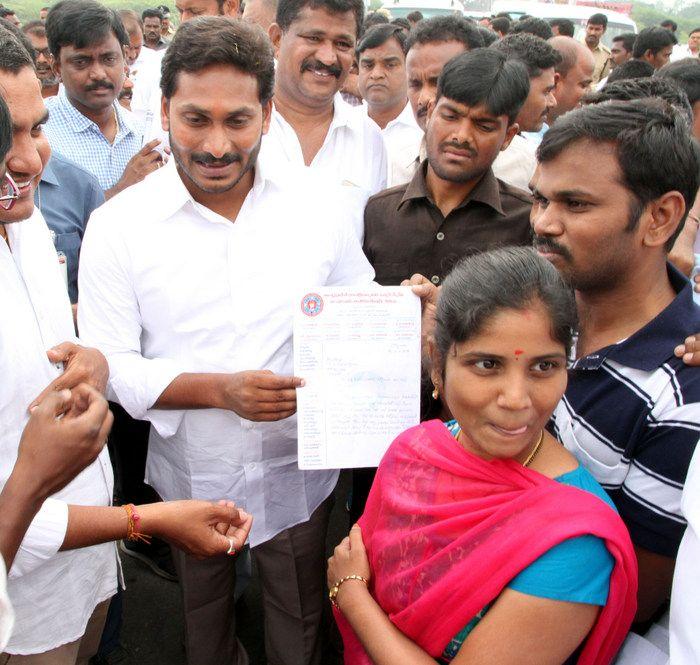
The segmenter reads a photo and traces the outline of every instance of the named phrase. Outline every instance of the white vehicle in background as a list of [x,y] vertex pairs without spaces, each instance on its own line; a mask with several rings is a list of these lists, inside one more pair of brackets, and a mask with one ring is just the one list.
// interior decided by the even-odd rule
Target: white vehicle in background
[[448,15],[455,14],[462,15],[464,8],[462,4],[459,0],[385,0],[381,9],[389,12],[392,18],[405,18],[410,13],[417,10],[421,12],[424,18],[429,18],[435,16]]
[[582,39],[588,18],[595,13],[601,13],[607,16],[608,20],[607,30],[602,39],[606,46],[611,47],[613,37],[629,32],[638,33],[636,23],[628,16],[621,13],[593,6],[531,2],[524,0],[494,0],[491,6],[491,16],[506,11],[515,22],[524,14],[543,19],[547,21],[554,19],[569,19],[575,24],[575,39]]

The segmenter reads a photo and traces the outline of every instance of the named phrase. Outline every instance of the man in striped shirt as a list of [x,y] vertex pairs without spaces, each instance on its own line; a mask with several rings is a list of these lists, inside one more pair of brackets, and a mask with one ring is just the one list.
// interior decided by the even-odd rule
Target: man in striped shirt
[[555,434],[608,491],[631,533],[639,561],[638,623],[651,621],[668,600],[677,550],[686,525],[680,506],[681,493],[700,430],[700,373],[674,356],[674,346],[700,328],[700,309],[693,304],[690,284],[667,262],[667,253],[680,230],[697,191],[699,163],[686,122],[675,109],[658,98],[585,107],[565,115],[546,133],[538,152],[539,166],[531,184],[535,200],[531,218],[537,250],[555,265],[576,290],[580,319],[578,343],[565,396],[551,420]]

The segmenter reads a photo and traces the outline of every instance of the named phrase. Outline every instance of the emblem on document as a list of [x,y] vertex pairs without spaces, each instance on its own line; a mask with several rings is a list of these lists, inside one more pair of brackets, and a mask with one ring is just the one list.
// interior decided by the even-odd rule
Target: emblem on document
[[306,316],[313,317],[321,313],[324,304],[321,295],[314,293],[309,293],[302,298],[301,306],[302,311]]

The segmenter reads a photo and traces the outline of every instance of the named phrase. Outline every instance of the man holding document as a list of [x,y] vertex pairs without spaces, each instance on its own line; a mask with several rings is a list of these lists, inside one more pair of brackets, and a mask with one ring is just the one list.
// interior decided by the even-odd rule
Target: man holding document
[[[337,470],[299,470],[297,455],[296,391],[305,381],[292,375],[292,324],[295,306],[307,289],[326,286],[371,286],[374,273],[333,191],[288,170],[280,177],[269,163],[257,159],[262,137],[269,125],[275,66],[269,41],[257,27],[223,17],[207,17],[181,25],[162,62],[163,126],[169,133],[173,157],[166,166],[114,198],[93,214],[82,249],[80,327],[84,337],[103,350],[110,364],[112,396],[134,417],[151,421],[147,479],[164,499],[231,497],[256,518],[249,542],[262,584],[267,662],[296,664],[321,663],[321,616],[324,596],[325,536]],[[201,561],[174,554],[183,595],[188,662],[200,665],[224,665],[249,662],[236,634],[234,604],[235,560],[230,557]]]

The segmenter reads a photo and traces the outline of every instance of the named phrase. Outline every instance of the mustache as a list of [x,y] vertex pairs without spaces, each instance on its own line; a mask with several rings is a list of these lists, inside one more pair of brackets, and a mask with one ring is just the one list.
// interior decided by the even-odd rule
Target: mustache
[[572,258],[569,250],[563,247],[550,238],[545,236],[536,236],[533,240],[534,248],[543,250],[549,253],[558,254],[565,258],[570,260]]
[[97,81],[85,87],[85,91],[94,91],[103,88],[110,90],[114,90],[114,85],[108,81],[104,80],[101,81]]
[[301,72],[310,71],[325,71],[337,78],[339,78],[342,72],[341,66],[335,65],[328,65],[312,58],[303,62],[301,68]]
[[225,153],[220,157],[216,157],[210,153],[200,152],[193,152],[191,155],[191,160],[202,164],[209,165],[223,166],[238,162],[241,163],[242,159],[241,155],[236,153]]
[[455,149],[468,152],[470,157],[475,158],[478,156],[478,152],[467,142],[460,143],[452,142],[445,142],[441,144],[440,148],[443,149],[447,147],[451,147]]

